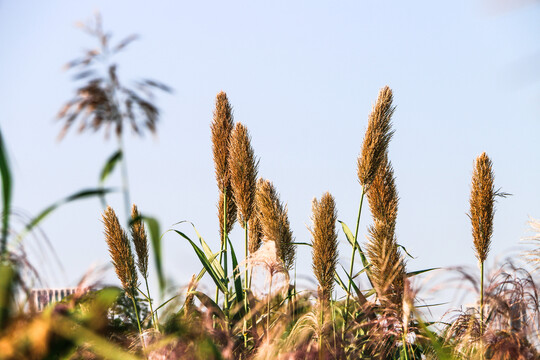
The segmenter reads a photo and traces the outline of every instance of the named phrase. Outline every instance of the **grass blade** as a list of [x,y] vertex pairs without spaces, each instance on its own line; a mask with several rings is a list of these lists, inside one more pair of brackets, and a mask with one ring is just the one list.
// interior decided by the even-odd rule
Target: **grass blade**
[[11,210],[12,183],[12,179],[7,152],[2,134],[0,131],[0,173],[2,181],[2,224],[1,247],[1,253],[2,257],[7,250],[7,238],[9,226],[9,218]]
[[102,185],[105,181],[114,170],[118,162],[122,160],[123,157],[122,150],[119,149],[110,156],[104,166],[100,174],[100,176],[99,181]]

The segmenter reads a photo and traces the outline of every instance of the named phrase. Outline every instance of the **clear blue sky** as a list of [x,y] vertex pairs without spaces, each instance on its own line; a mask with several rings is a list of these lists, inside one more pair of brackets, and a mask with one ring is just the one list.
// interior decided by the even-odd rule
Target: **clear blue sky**
[[[400,194],[397,239],[417,258],[408,262],[409,270],[440,266],[476,265],[467,215],[470,179],[474,158],[485,150],[493,160],[497,186],[514,196],[498,201],[491,258],[508,256],[527,233],[527,217],[540,217],[540,66],[540,5],[526,0],[516,7],[509,1],[277,1],[269,2],[151,1],[0,1],[0,124],[11,155],[15,181],[14,205],[31,215],[74,191],[95,186],[104,161],[115,149],[115,141],[105,141],[102,134],[72,132],[60,143],[55,140],[62,125],[53,120],[61,104],[72,96],[75,85],[61,66],[96,43],[73,25],[90,18],[95,10],[101,10],[105,26],[118,40],[134,32],[142,36],[118,59],[120,76],[124,79],[156,78],[175,88],[175,94],[159,96],[158,104],[163,111],[157,137],[136,138],[127,133],[127,152],[132,198],[143,212],[158,217],[164,230],[179,220],[192,220],[206,240],[217,247],[217,189],[214,178],[209,127],[216,93],[225,90],[234,108],[235,120],[248,125],[260,164],[260,175],[273,181],[288,205],[291,224],[297,241],[308,241],[312,198],[328,190],[335,196],[341,221],[354,225],[360,193],[356,175],[356,162],[371,107],[380,88],[387,84],[394,90],[396,109],[394,119],[395,135],[390,148]],[[74,285],[92,264],[107,264],[109,260],[100,220],[101,205],[94,199],[62,207],[43,223],[42,229],[51,242],[65,270],[42,262],[50,256],[35,239],[28,238],[28,250],[50,286]],[[164,237],[165,270],[175,284],[184,285],[201,267],[187,243],[170,233]],[[299,248],[298,277],[311,277],[310,249]],[[341,231],[341,264],[348,264],[351,252]],[[237,227],[231,238],[242,250],[242,234]],[[110,196],[111,203],[122,213],[121,196]],[[367,210],[360,224],[363,235],[369,220]],[[115,187],[120,181],[116,174],[108,182]],[[111,269],[105,279],[116,281]]]

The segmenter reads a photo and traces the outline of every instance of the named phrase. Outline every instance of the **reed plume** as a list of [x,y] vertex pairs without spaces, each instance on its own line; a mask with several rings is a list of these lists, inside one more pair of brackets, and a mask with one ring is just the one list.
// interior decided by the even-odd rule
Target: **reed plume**
[[234,199],[238,210],[238,220],[243,229],[252,216],[254,206],[258,168],[258,162],[255,158],[254,151],[251,145],[251,141],[248,130],[243,124],[237,122],[231,136],[229,155],[229,162],[230,176]]
[[270,240],[275,241],[278,255],[283,262],[287,270],[291,270],[293,265],[296,254],[296,247],[293,243],[294,239],[291,231],[286,208],[281,202],[278,194],[274,186],[270,181],[260,178],[257,183],[256,199],[259,219],[264,241]]
[[377,172],[367,196],[374,222],[369,228],[369,241],[366,247],[366,252],[371,264],[370,270],[371,280],[377,291],[379,298],[388,300],[397,305],[402,304],[403,282],[406,275],[404,261],[399,251],[396,240],[395,231],[398,203],[398,196],[395,184],[393,169],[389,160],[385,157]]
[[476,160],[472,178],[470,201],[470,211],[469,216],[471,220],[473,240],[477,259],[483,263],[486,259],[490,248],[493,229],[494,205],[496,193],[494,186],[494,174],[492,168],[492,162],[484,151]]
[[253,216],[250,219],[248,224],[249,232],[249,253],[251,254],[256,252],[261,246],[263,236],[260,222],[257,213],[257,208],[255,207]]
[[495,197],[497,194],[494,187],[494,174],[492,168],[492,162],[484,151],[481,155],[476,158],[471,183],[470,207],[469,218],[471,219],[472,229],[473,241],[480,267],[480,329],[482,334],[484,330],[484,263],[487,257],[489,251],[493,229],[494,207]]
[[103,215],[103,221],[105,228],[105,237],[116,273],[122,284],[123,289],[128,293],[130,297],[134,297],[136,294],[138,283],[138,279],[133,255],[127,235],[120,225],[117,217],[113,209],[109,205]]
[[394,112],[395,108],[392,104],[393,98],[392,90],[386,86],[380,90],[377,101],[369,117],[367,129],[364,138],[360,156],[358,158],[358,165],[357,170],[359,182],[367,192],[374,180],[379,166],[383,161],[390,141],[394,132],[391,128],[391,118]]
[[321,200],[314,199],[312,205],[312,216],[313,228],[310,229],[312,236],[312,246],[313,270],[319,284],[318,292],[321,303],[328,303],[334,286],[334,276],[335,270],[338,260],[338,249],[336,225],[337,217],[337,212],[334,198],[330,193],[326,192],[321,198]]
[[144,278],[148,278],[148,260],[149,256],[147,235],[144,224],[142,221],[141,216],[135,204],[133,204],[132,208],[131,217],[132,219],[130,229],[135,249],[137,256],[137,266],[141,274]]
[[[232,109],[227,97],[226,93],[222,91],[216,96],[216,103],[211,126],[213,155],[215,167],[215,174],[217,183],[220,193],[220,197],[218,205],[218,216],[220,224],[220,234],[226,229],[227,234],[231,231],[236,217],[236,207],[232,195],[232,190],[230,181],[229,158],[230,140],[234,125]],[[224,203],[226,195],[226,225],[224,219],[224,214],[225,208]]]
[[[393,100],[393,94],[391,89],[387,85],[379,91],[378,99],[371,112],[368,121],[368,126],[363,141],[361,152],[357,162],[357,175],[362,188],[354,238],[354,242],[350,265],[346,304],[348,310],[354,266],[355,255],[357,248],[358,233],[364,196],[369,190],[375,178],[379,168],[386,155],[388,146],[393,134],[391,127],[391,118],[394,112],[395,108],[392,104]],[[348,311],[345,315],[344,327],[346,327],[348,318]]]

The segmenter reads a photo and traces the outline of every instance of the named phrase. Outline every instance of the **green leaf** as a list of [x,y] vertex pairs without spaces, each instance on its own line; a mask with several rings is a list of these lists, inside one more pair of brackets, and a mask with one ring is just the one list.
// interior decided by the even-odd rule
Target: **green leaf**
[[161,244],[162,236],[160,230],[159,222],[155,218],[143,215],[141,217],[145,222],[147,226],[153,248],[154,258],[158,279],[159,286],[160,290],[160,295],[162,296],[164,292],[166,284],[165,275],[164,276],[163,265],[162,248]]
[[436,268],[431,268],[420,270],[409,272],[405,275],[408,277],[411,277],[427,272],[440,269],[439,267],[434,267]]
[[369,263],[364,253],[361,248],[348,226],[343,222],[339,220],[338,220],[341,225],[346,237],[349,242],[351,246],[356,247],[357,251],[358,251],[361,258],[362,263],[365,268],[369,266]]
[[41,222],[45,218],[51,213],[59,207],[70,202],[87,198],[97,196],[102,196],[107,193],[115,191],[111,189],[106,189],[100,188],[98,189],[88,189],[77,192],[61,200],[54,203],[45,209],[41,212],[28,223],[22,232],[18,235],[17,240],[19,241],[29,232]]
[[312,247],[314,246],[310,243],[304,242],[294,242],[291,244],[296,245],[300,245]]
[[12,179],[7,152],[2,134],[0,131],[0,173],[2,181],[2,226],[1,245],[2,257],[7,249],[7,239],[9,228],[9,218],[11,210],[12,183]]
[[123,156],[122,150],[120,149],[119,149],[110,156],[104,166],[100,174],[99,183],[103,184],[108,177],[114,170],[118,162],[122,160]]
[[220,252],[214,253],[208,245],[204,240],[195,227],[193,223],[192,225],[198,237],[199,241],[206,256],[210,261],[211,264],[214,270],[218,276],[223,279],[224,277],[224,271],[217,257],[218,256]]
[[203,250],[198,247],[189,237],[182,232],[178,230],[172,230],[182,237],[189,241],[193,248],[201,263],[206,270],[209,274],[218,288],[225,294],[228,290],[224,282],[216,273],[213,268],[209,260],[206,256]]
[[235,285],[236,299],[238,304],[241,304],[243,301],[243,297],[242,280],[240,276],[240,271],[239,271],[237,258],[235,254],[234,248],[231,241],[230,240],[227,235],[227,239],[230,245],[231,254],[233,269],[234,287]]
[[209,297],[205,294],[201,292],[197,291],[191,291],[191,293],[195,295],[203,305],[215,315],[219,318],[223,320],[225,319],[225,316],[223,312],[219,306]]
[[410,258],[415,259],[417,259],[411,255],[403,245],[397,244],[397,247],[403,249],[403,250]]

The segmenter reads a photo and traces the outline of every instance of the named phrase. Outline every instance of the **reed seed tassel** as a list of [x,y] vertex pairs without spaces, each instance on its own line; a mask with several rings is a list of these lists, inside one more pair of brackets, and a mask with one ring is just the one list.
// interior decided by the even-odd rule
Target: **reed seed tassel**
[[474,245],[479,262],[483,263],[486,259],[490,248],[493,229],[494,207],[496,192],[494,186],[494,174],[492,168],[492,162],[484,151],[476,160],[472,178],[472,182],[470,200],[470,211],[469,216],[471,220]]
[[286,208],[279,199],[279,196],[274,186],[270,181],[263,179],[259,179],[257,183],[256,202],[257,203],[258,215],[263,236],[267,240],[275,240],[278,256],[283,262],[287,270],[291,270],[293,265],[296,254],[296,247],[293,243],[294,239],[291,231]]
[[318,290],[320,302],[327,304],[330,300],[331,294],[334,287],[334,276],[335,270],[338,260],[338,249],[336,225],[337,217],[337,212],[334,198],[330,193],[326,192],[322,197],[320,201],[314,199],[312,205],[312,218],[313,226],[310,230],[312,235],[312,242],[313,246],[312,250],[313,266],[313,270],[319,284]]
[[225,92],[220,92],[217,96],[211,127],[213,156],[215,168],[216,181],[220,192],[220,199],[218,205],[218,214],[220,225],[220,234],[223,235],[223,211],[223,198],[225,193],[227,197],[227,234],[232,229],[236,215],[236,207],[232,195],[232,191],[230,183],[229,157],[230,139],[234,126],[232,108]]
[[260,222],[257,213],[256,207],[254,213],[250,219],[248,224],[249,234],[249,250],[250,254],[255,253],[260,247],[262,243],[262,238],[263,236]]
[[103,215],[103,221],[105,228],[105,236],[108,246],[114,268],[118,277],[122,284],[123,289],[133,298],[135,297],[137,291],[138,279],[133,256],[129,241],[127,235],[120,225],[117,217],[113,209],[109,205]]
[[371,279],[380,298],[400,306],[402,302],[403,282],[406,275],[404,259],[401,255],[396,242],[395,231],[398,203],[398,196],[395,184],[393,169],[390,162],[385,157],[377,172],[367,195],[374,222],[369,228],[369,241],[366,247],[366,252],[371,264]]
[[390,141],[394,132],[391,128],[391,116],[393,115],[395,108],[392,104],[393,98],[392,90],[387,86],[380,90],[377,101],[369,117],[367,129],[364,138],[360,156],[358,158],[358,165],[357,170],[359,182],[367,192],[376,175],[378,168],[385,156]]
[[230,175],[233,194],[238,211],[238,220],[242,227],[249,221],[253,212],[256,190],[256,185],[258,169],[258,162],[255,158],[254,151],[251,145],[251,141],[248,130],[243,124],[237,122],[231,136],[229,162]]
[[131,216],[132,220],[131,225],[131,234],[137,256],[137,266],[140,272],[145,279],[148,278],[148,265],[149,251],[147,235],[144,224],[142,221],[141,216],[135,204],[133,204],[132,209]]

